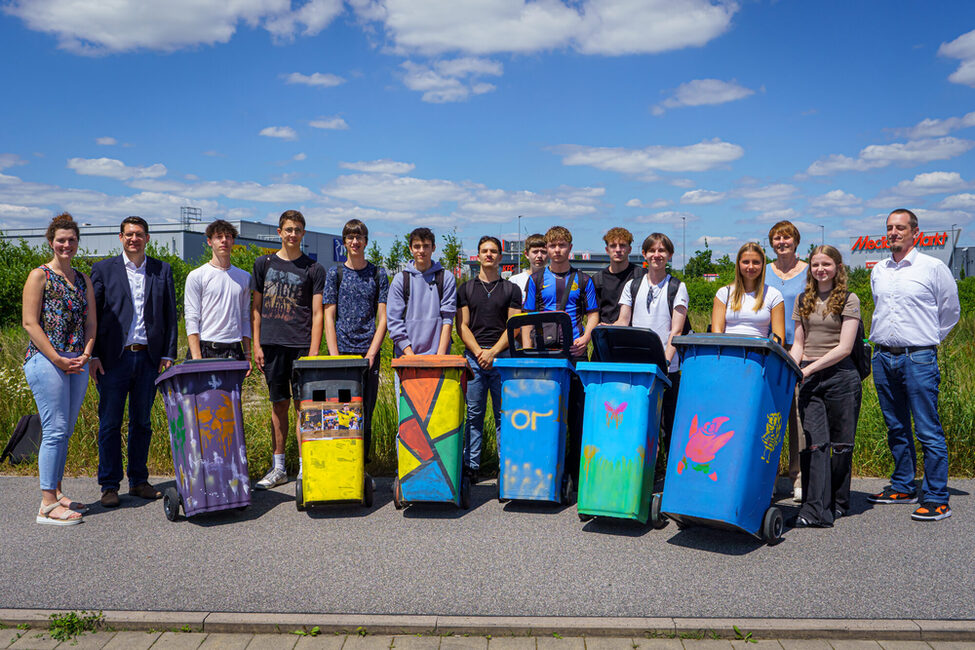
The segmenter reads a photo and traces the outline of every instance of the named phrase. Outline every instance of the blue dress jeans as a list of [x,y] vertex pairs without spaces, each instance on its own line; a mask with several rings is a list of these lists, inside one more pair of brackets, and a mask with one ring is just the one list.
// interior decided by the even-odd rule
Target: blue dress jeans
[[[897,355],[875,349],[872,363],[873,375],[880,405],[888,430],[888,443],[894,459],[894,469],[891,479],[891,487],[896,491],[911,494],[915,493],[916,454],[914,435],[921,444],[924,456],[923,501],[938,504],[949,504],[949,495],[947,487],[948,471],[947,445],[938,414],[938,401],[940,378],[936,349],[924,349]],[[911,420],[913,415],[914,431],[912,435]]]
[[[24,365],[25,376],[34,396],[42,426],[42,437],[38,453],[40,488],[44,490],[56,490],[63,477],[69,443],[87,390],[89,373],[87,365],[79,374],[66,374],[41,353],[35,353]],[[78,357],[78,353],[60,352],[61,356],[68,358]]]
[[158,375],[158,367],[153,365],[147,351],[135,351],[125,350],[115,366],[98,377],[97,387],[100,395],[98,444],[99,452],[98,481],[103,491],[109,489],[118,490],[123,476],[121,441],[121,428],[126,399],[129,404],[128,431],[128,472],[129,486],[133,487],[148,481],[147,461],[151,436],[150,414],[156,391],[154,382]]
[[[482,442],[488,395],[490,394],[496,430],[500,430],[501,416],[501,394],[502,382],[500,372],[493,368],[485,370],[478,364],[476,356],[469,351],[464,351],[474,376],[468,381],[466,393],[466,408],[464,466],[473,470],[479,469],[481,456]],[[496,358],[504,358],[508,356],[505,351]]]

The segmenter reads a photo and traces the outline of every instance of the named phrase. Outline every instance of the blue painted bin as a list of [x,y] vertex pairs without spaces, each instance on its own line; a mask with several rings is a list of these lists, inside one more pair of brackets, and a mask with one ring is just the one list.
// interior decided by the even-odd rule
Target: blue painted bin
[[580,519],[587,520],[595,515],[647,522],[650,512],[663,392],[671,383],[657,365],[650,364],[593,362],[578,364],[577,370],[585,387],[585,407],[582,434],[582,452],[577,507]]
[[571,361],[560,358],[509,358],[495,359],[494,366],[502,376],[501,425],[498,441],[499,459],[499,500],[519,500],[567,502],[565,471],[568,399],[571,377],[574,372]]
[[791,402],[801,371],[781,345],[765,338],[722,334],[694,334],[674,338],[673,342],[682,355],[682,374],[669,452],[666,484],[662,497],[661,512],[682,526],[698,524],[748,533],[773,544],[780,540],[782,529],[782,514],[771,502]]

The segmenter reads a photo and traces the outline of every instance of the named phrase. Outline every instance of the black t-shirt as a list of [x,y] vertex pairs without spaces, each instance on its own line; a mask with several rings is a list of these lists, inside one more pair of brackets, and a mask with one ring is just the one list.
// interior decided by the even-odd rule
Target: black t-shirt
[[486,348],[493,347],[505,332],[509,308],[518,310],[522,309],[521,291],[518,286],[504,279],[500,279],[494,282],[483,282],[476,277],[461,285],[458,291],[458,308],[467,306],[469,310],[469,327],[479,346]]
[[304,254],[292,261],[285,260],[274,254],[257,257],[251,279],[251,289],[262,294],[260,345],[277,345],[300,348],[309,346],[311,340],[312,312],[312,300],[320,300],[325,286],[325,270],[321,265]]
[[633,263],[629,263],[628,267],[620,273],[611,273],[608,268],[600,270],[593,278],[595,284],[601,323],[612,324],[619,318],[619,300],[625,284],[633,278],[639,267]]

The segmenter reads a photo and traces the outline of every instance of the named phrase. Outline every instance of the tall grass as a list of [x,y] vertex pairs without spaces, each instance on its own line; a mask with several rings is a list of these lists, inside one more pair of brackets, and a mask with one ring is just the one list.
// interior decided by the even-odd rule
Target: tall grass
[[[950,473],[954,476],[975,477],[975,400],[970,399],[975,393],[975,314],[964,317],[941,348],[939,358],[942,377],[939,408],[948,443]],[[0,447],[4,446],[21,415],[36,412],[36,407],[22,370],[23,354],[27,344],[26,333],[19,327],[0,328]],[[854,470],[857,475],[878,476],[888,475],[893,467],[886,440],[886,430],[871,378],[863,384],[863,399],[854,454]],[[256,372],[244,381],[244,426],[248,449],[249,467],[252,477],[262,475],[271,464],[270,408],[263,376]],[[373,421],[373,439],[372,462],[367,469],[374,474],[392,474],[396,467],[395,438],[397,423],[392,371],[389,366],[391,348],[388,339],[383,348],[379,395]],[[68,453],[67,470],[68,475],[95,475],[97,470],[98,393],[92,385],[86,397]],[[152,474],[170,475],[173,471],[168,438],[168,426],[161,399],[157,399],[152,413],[153,435],[148,466]],[[498,467],[497,443],[490,408],[486,419],[481,464],[484,472],[496,472]],[[18,466],[4,465],[0,471],[36,476],[35,462]],[[294,436],[289,434],[287,452],[290,472],[297,470],[297,451]],[[691,319],[696,331],[705,331],[708,319],[704,314],[692,313]],[[180,335],[180,358],[185,358],[186,346],[185,335]],[[455,339],[452,353],[461,353],[463,345]]]

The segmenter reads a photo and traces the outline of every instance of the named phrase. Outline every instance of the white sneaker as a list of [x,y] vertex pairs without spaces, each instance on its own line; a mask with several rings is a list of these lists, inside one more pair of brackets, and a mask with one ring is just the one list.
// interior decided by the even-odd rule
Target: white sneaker
[[272,467],[272,469],[261,479],[254,485],[256,489],[266,490],[287,483],[287,473],[283,470],[277,469]]
[[802,503],[802,490],[801,486],[795,486],[793,496],[793,501],[797,503]]

